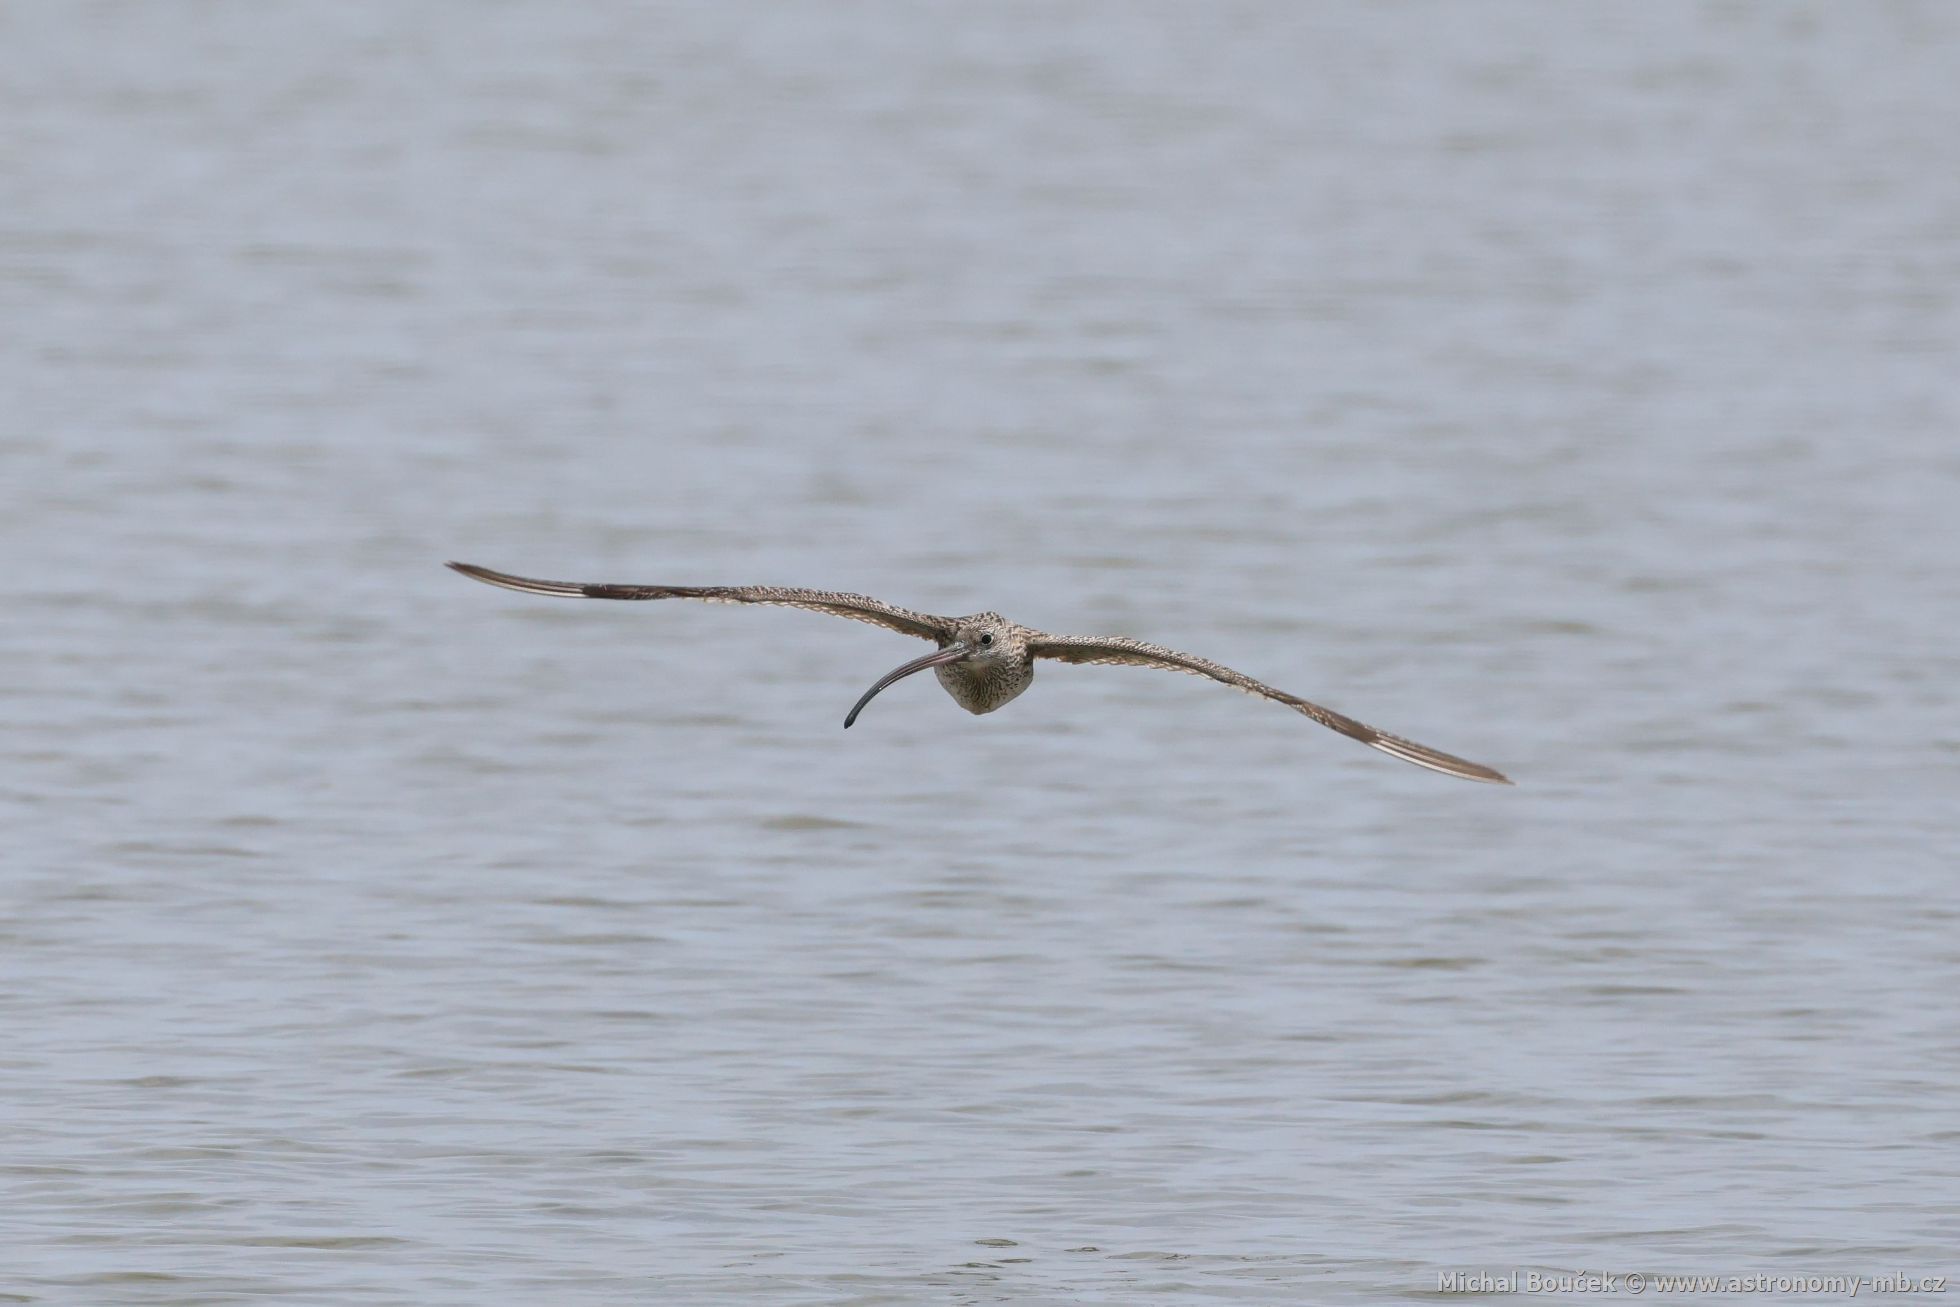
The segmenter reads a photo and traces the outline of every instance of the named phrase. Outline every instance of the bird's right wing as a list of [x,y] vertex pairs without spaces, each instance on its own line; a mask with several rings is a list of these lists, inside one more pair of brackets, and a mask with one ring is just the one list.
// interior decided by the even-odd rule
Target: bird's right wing
[[1246,693],[1281,703],[1333,730],[1416,765],[1460,778],[1499,784],[1512,783],[1498,771],[1379,730],[1320,705],[1285,692],[1210,660],[1129,638],[1039,634],[1028,641],[1030,655],[1072,663],[1153,667],[1208,677]]
[[684,587],[680,586],[555,582],[515,576],[474,565],[452,561],[447,565],[458,572],[491,585],[531,594],[623,600],[682,598],[719,603],[785,606],[830,614],[883,627],[908,635],[933,640],[949,638],[957,626],[953,619],[906,610],[863,595],[787,587],[737,586]]

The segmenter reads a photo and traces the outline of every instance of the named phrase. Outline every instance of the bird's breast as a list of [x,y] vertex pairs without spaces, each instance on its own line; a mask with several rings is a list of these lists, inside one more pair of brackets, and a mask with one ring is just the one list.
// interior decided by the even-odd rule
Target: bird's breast
[[994,711],[1022,693],[1033,679],[1031,666],[996,663],[977,666],[965,663],[955,663],[934,669],[939,681],[949,694],[962,708],[977,715]]

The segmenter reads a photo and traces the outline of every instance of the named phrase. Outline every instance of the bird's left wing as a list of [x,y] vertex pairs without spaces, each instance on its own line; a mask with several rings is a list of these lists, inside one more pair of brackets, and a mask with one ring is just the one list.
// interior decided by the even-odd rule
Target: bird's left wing
[[1029,640],[1028,650],[1034,657],[1055,659],[1069,663],[1153,667],[1207,677],[1241,691],[1284,704],[1327,727],[1405,761],[1451,776],[1492,783],[1511,784],[1507,777],[1493,769],[1387,733],[1309,701],[1287,693],[1204,658],[1128,638],[1038,634]]
[[879,626],[916,637],[937,640],[950,637],[957,625],[951,618],[911,611],[863,595],[785,587],[755,586],[719,586],[699,587],[546,581],[517,576],[466,563],[451,562],[447,565],[460,573],[486,583],[521,592],[544,595],[625,600],[683,598],[719,603],[784,606],[826,613]]

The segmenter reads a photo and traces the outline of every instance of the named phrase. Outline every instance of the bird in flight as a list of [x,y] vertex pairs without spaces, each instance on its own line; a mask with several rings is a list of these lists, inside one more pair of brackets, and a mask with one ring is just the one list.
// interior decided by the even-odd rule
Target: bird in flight
[[485,583],[529,594],[622,600],[693,599],[707,602],[782,606],[820,612],[875,625],[934,642],[935,651],[897,667],[873,684],[850,710],[843,723],[849,729],[870,699],[895,682],[929,667],[955,702],[975,715],[994,711],[1017,697],[1032,683],[1036,659],[1051,659],[1066,663],[1150,667],[1207,677],[1241,691],[1285,705],[1328,728],[1415,765],[1463,779],[1500,784],[1512,783],[1496,770],[1387,733],[1200,657],[1129,638],[1049,634],[1013,623],[990,611],[959,618],[920,613],[857,594],[772,586],[681,586],[558,582],[526,578],[452,560],[448,567]]

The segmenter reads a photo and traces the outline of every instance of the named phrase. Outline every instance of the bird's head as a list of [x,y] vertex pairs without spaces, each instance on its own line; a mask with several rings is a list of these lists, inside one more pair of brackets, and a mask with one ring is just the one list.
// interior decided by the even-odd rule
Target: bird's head
[[843,723],[849,728],[866,704],[886,687],[918,671],[958,664],[982,668],[1024,657],[1027,637],[1022,629],[995,613],[987,612],[959,618],[952,634],[934,652],[901,665],[877,681],[853,707]]
[[960,661],[981,666],[1020,657],[1026,639],[1020,635],[1020,629],[997,614],[988,612],[959,619],[952,644],[964,645],[965,655]]

